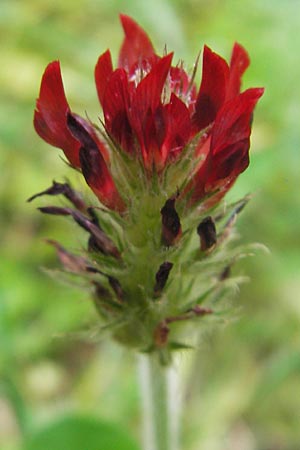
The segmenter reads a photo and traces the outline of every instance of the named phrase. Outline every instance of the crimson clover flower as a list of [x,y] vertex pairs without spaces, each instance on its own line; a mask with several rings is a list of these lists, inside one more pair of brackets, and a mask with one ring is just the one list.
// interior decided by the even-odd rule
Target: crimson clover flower
[[[99,57],[95,70],[95,79],[98,96],[103,111],[105,131],[117,149],[140,162],[143,166],[147,177],[151,177],[155,171],[159,175],[170,165],[180,159],[186,147],[193,143],[195,163],[190,174],[190,181],[186,189],[192,203],[198,203],[211,193],[217,191],[223,195],[248,165],[252,114],[256,103],[263,93],[262,88],[252,88],[240,93],[241,78],[249,64],[249,58],[242,46],[236,43],[233,48],[230,64],[205,45],[203,53],[203,74],[199,90],[194,83],[194,76],[190,77],[184,69],[182,63],[172,66],[173,52],[161,57],[157,55],[147,34],[128,16],[120,15],[125,35],[118,61],[118,67],[114,70],[109,49]],[[86,181],[102,203],[109,208],[121,211],[126,208],[126,201],[118,190],[110,170],[110,158],[107,146],[91,122],[71,112],[64,92],[59,61],[54,61],[48,65],[43,76],[34,118],[36,132],[47,142],[62,149],[71,165],[81,169]]]
[[[263,88],[251,88],[241,92],[241,79],[250,62],[246,50],[238,43],[234,44],[229,64],[206,45],[203,50],[202,79],[198,89],[195,82],[197,62],[191,75],[186,71],[182,62],[174,64],[173,52],[158,56],[147,34],[131,17],[120,15],[125,35],[119,55],[117,69],[113,67],[110,51],[106,51],[99,57],[95,69],[96,87],[104,118],[97,125],[71,111],[65,95],[59,61],[48,64],[43,76],[34,114],[35,131],[48,143],[63,150],[70,166],[81,171],[87,183],[112,219],[104,232],[99,222],[100,209],[88,207],[78,194],[68,185],[54,182],[53,186],[37,195],[64,195],[76,209],[52,206],[40,208],[43,213],[71,216],[89,235],[88,255],[84,257],[71,255],[59,244],[51,240],[66,271],[88,274],[94,293],[97,307],[105,317],[122,324],[115,333],[115,337],[138,348],[161,348],[169,345],[169,324],[212,313],[211,309],[199,305],[226,278],[215,274],[226,273],[238,255],[227,257],[223,245],[232,226],[233,220],[244,204],[233,205],[229,218],[217,209],[213,216],[207,214],[219,206],[221,199],[248,165],[253,109],[263,93]],[[213,280],[195,295],[194,282],[195,277],[189,268],[193,261],[203,273],[202,281]],[[192,233],[196,229],[200,238],[200,248],[195,250],[191,245]],[[211,274],[211,260],[206,268],[204,261],[216,254],[214,278],[208,278]],[[186,284],[178,279],[185,274],[185,270],[188,275]],[[113,242],[112,236],[118,241],[118,246]],[[129,304],[132,312],[128,316]]]

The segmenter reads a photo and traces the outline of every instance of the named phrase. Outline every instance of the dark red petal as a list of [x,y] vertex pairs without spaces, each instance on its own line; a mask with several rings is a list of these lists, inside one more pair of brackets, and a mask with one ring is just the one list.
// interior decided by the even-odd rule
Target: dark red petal
[[70,131],[74,137],[78,140],[81,145],[81,146],[90,147],[94,147],[98,149],[96,142],[89,129],[86,129],[85,125],[86,125],[85,121],[82,122],[81,118],[78,116],[74,114],[68,113],[67,116],[67,126]]
[[103,109],[105,120],[106,129],[121,147],[125,151],[132,153],[134,148],[134,142],[131,127],[128,116],[128,112],[130,103],[129,92],[129,87],[126,73],[124,69],[116,69],[113,73],[108,83],[103,100]]
[[214,121],[218,111],[222,105],[225,99],[227,82],[228,82],[229,72],[229,68],[225,60],[205,46],[203,56],[203,71],[201,84],[197,99],[196,101],[195,112],[193,119],[195,125],[196,131],[198,131],[204,128]]
[[123,28],[125,35],[121,48],[119,56],[118,66],[125,68],[129,70],[132,65],[137,62],[141,63],[143,59],[151,58],[154,54],[154,49],[152,44],[148,36],[145,32],[133,19],[126,15],[121,14],[120,18]]
[[196,174],[189,187],[188,191],[193,191],[191,198],[191,203],[201,200],[208,194],[220,189],[213,197],[208,199],[205,204],[211,206],[221,199],[232,185],[239,174],[245,170],[249,163],[249,152],[251,128],[251,122],[253,110],[258,100],[262,95],[264,90],[260,88],[254,88],[248,90],[225,103],[219,112],[216,119],[211,133],[209,153],[201,164]]
[[171,91],[175,94],[180,97],[185,95],[190,88],[190,81],[189,77],[185,71],[182,67],[171,67],[170,72],[170,85]]
[[140,149],[144,162],[146,168],[152,169],[153,155],[162,142],[165,134],[165,127],[164,118],[162,114],[162,105],[161,98],[163,89],[170,67],[173,54],[169,54],[159,60],[145,78],[139,84],[136,89],[132,93],[132,98],[131,107],[129,111],[129,119],[131,126],[135,133],[140,145]]
[[95,82],[99,100],[102,106],[103,104],[103,100],[106,87],[109,80],[113,72],[113,68],[112,64],[111,55],[109,50],[108,50],[100,56],[97,62],[95,69]]
[[233,48],[232,53],[230,64],[230,73],[228,85],[227,90],[226,97],[227,101],[240,93],[241,85],[241,80],[242,76],[246,70],[250,63],[249,55],[243,47],[239,44],[235,43]]
[[170,103],[165,106],[166,124],[166,135],[162,146],[160,152],[163,163],[168,159],[175,159],[189,140],[191,133],[191,124],[189,112],[186,106],[176,95],[172,94],[171,96]]
[[80,159],[82,171],[83,174],[87,183],[102,203],[109,208],[118,211],[124,211],[125,207],[124,203],[117,190],[115,184],[104,160],[100,152],[95,147],[82,147],[80,150]]
[[104,143],[101,140],[96,132],[96,131],[92,123],[82,118],[82,117],[75,113],[68,113],[67,118],[67,125],[73,136],[80,142],[82,142],[80,140],[69,126],[69,116],[71,116],[75,119],[77,123],[79,123],[87,135],[96,143],[99,150],[107,163],[109,163],[109,155],[108,150]]
[[261,88],[251,88],[227,102],[223,106],[220,110],[215,121],[212,132],[212,136],[211,147],[213,154],[217,153],[226,147],[239,141],[246,139],[250,136],[252,112],[257,102],[265,90]]
[[157,63],[151,70],[148,74],[139,84],[136,91],[135,106],[139,113],[145,114],[149,110],[154,111],[160,103],[162,91],[168,74],[170,69],[173,55],[173,53],[171,53],[160,59]]
[[71,114],[68,114],[68,126],[72,133],[80,142],[82,146],[79,153],[82,171],[87,183],[102,203],[108,207],[108,208],[120,211],[124,210],[124,204],[117,190],[111,175],[104,159],[96,143],[88,132],[77,118],[77,117]]
[[211,167],[211,173],[206,182],[206,190],[211,190],[213,189],[208,185],[216,183],[219,180],[223,180],[229,177],[231,178],[236,177],[241,173],[248,167],[249,163],[249,155],[250,141],[249,136],[248,138],[238,141],[233,144],[229,145],[215,155],[213,157]]
[[58,61],[54,61],[47,66],[42,78],[39,96],[36,103],[36,109],[34,115],[34,126],[37,133],[48,143],[63,150],[67,158],[74,167],[80,167],[79,158],[79,150],[80,146],[77,140],[71,134],[67,127],[66,123],[67,115],[70,110],[68,103],[66,99],[60,69],[60,65]]
[[197,95],[197,91],[195,83],[193,81],[196,71],[196,66],[193,71],[192,80],[181,66],[179,67],[170,67],[170,77],[169,81],[170,87],[171,92],[184,101],[189,109],[190,115],[194,114]]

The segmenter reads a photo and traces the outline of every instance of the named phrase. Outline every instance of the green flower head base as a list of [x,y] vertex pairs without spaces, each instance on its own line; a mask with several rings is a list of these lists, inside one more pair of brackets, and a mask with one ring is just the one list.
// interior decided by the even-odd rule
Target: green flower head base
[[128,16],[120,15],[125,35],[119,55],[118,67],[114,70],[109,49],[99,57],[95,70],[95,79],[98,96],[103,112],[103,120],[96,125],[72,112],[66,99],[58,60],[49,64],[44,73],[34,116],[34,125],[37,132],[46,142],[62,149],[71,167],[81,171],[87,183],[100,202],[87,205],[79,194],[68,185],[54,182],[52,187],[36,195],[62,195],[70,202],[67,207],[48,206],[40,209],[45,213],[70,216],[89,235],[87,252],[83,255],[73,255],[54,241],[49,241],[55,246],[65,270],[82,277],[93,292],[94,302],[106,325],[121,343],[146,351],[158,351],[165,354],[180,346],[178,338],[185,339],[184,325],[214,312],[209,303],[220,293],[227,282],[221,274],[237,258],[237,253],[227,250],[227,243],[233,219],[244,203],[240,202],[226,210],[219,207],[221,199],[248,165],[252,116],[256,103],[263,93],[263,88],[251,88],[241,93],[241,78],[249,64],[249,58],[242,46],[236,43],[233,48],[230,64],[207,47],[203,49],[202,78],[199,89],[195,83],[197,63],[192,74],[186,72],[182,63],[172,64],[173,52],[158,57],[147,34]]

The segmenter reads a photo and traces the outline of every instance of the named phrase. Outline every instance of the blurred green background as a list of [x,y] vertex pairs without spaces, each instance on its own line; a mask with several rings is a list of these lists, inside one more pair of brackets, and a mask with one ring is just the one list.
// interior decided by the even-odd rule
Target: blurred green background
[[[94,121],[99,113],[93,78],[93,69],[98,56],[109,47],[116,61],[122,33],[117,14],[122,12],[133,16],[149,33],[158,51],[162,51],[165,43],[190,69],[204,42],[228,58],[234,40],[241,42],[250,53],[252,63],[244,79],[244,87],[266,86],[266,92],[255,113],[250,166],[230,193],[231,198],[237,199],[250,191],[255,195],[238,222],[239,231],[246,242],[263,242],[270,250],[270,254],[262,253],[239,264],[238,273],[250,275],[251,282],[242,286],[237,299],[237,320],[221,328],[203,331],[186,394],[183,415],[183,450],[300,450],[300,280],[299,276],[300,218],[299,176],[300,70],[300,2],[296,0],[154,0],[150,1],[58,0],[0,0],[1,65],[0,70],[0,209],[1,249],[0,296],[0,450],[69,450],[135,450],[139,435],[139,403],[134,356],[98,336],[95,313],[86,293],[79,292],[74,286],[63,286],[43,272],[43,267],[54,268],[58,265],[53,251],[42,239],[52,237],[74,248],[85,238],[75,235],[67,222],[60,218],[43,217],[36,209],[44,200],[29,205],[25,199],[49,186],[52,180],[61,181],[70,173],[59,157],[61,152],[47,145],[34,133],[32,116],[42,74],[48,62],[60,58],[67,96],[72,109],[83,116],[86,110]],[[183,367],[192,363],[184,352],[179,358]],[[57,420],[62,421],[49,432],[42,430]],[[74,430],[81,430],[82,444]]]

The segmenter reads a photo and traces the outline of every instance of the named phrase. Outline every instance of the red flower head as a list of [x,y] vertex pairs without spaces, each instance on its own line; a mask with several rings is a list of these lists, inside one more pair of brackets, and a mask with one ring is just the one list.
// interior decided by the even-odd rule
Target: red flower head
[[[238,43],[233,46],[230,64],[208,48],[204,46],[202,79],[198,93],[193,76],[188,75],[181,64],[172,67],[173,53],[161,57],[157,55],[147,34],[129,16],[121,15],[121,21],[125,35],[120,51],[117,69],[113,67],[109,49],[99,57],[95,70],[95,78],[98,97],[103,110],[105,130],[115,149],[142,164],[143,176],[149,179],[154,173],[161,177],[168,167],[179,160],[190,145],[194,150],[194,165],[188,174],[183,195],[188,195],[190,204],[197,204],[209,195],[211,204],[219,200],[248,165],[252,113],[257,102],[263,93],[262,88],[253,88],[240,93],[241,78],[249,63],[247,52]],[[111,159],[109,147],[99,135],[97,129],[88,121],[72,113],[65,96],[59,62],[55,61],[49,64],[43,76],[34,118],[36,132],[47,142],[62,149],[71,165],[81,169],[86,181],[102,203],[112,210],[123,211],[129,206],[118,190],[111,169]]]
[[49,64],[44,73],[34,116],[34,123],[37,133],[47,142],[62,149],[71,166],[81,171],[88,185],[106,208],[98,208],[85,199],[67,183],[54,182],[51,187],[33,196],[29,200],[45,195],[64,197],[68,207],[52,205],[39,208],[42,213],[57,216],[67,216],[80,227],[87,238],[86,250],[81,248],[82,255],[72,254],[54,240],[49,241],[56,249],[66,275],[78,276],[93,294],[93,301],[104,323],[118,342],[143,352],[155,352],[162,363],[167,364],[173,351],[185,347],[184,322],[199,320],[214,313],[219,298],[223,298],[235,283],[230,277],[230,268],[243,253],[241,248],[225,250],[236,217],[247,202],[247,198],[226,206],[217,204],[248,165],[252,115],[257,102],[263,93],[263,88],[254,88],[241,92],[241,79],[249,64],[249,56],[239,44],[234,45],[229,63],[205,46],[203,52],[202,80],[198,89],[195,83],[196,65],[191,76],[186,72],[182,62],[174,66],[172,53],[157,55],[147,34],[128,16],[120,15],[125,35],[119,55],[117,68],[113,67],[110,51],[106,51],[99,57],[95,70],[96,89],[103,113],[102,129],[71,111],[65,95],[59,62],[55,61]]

